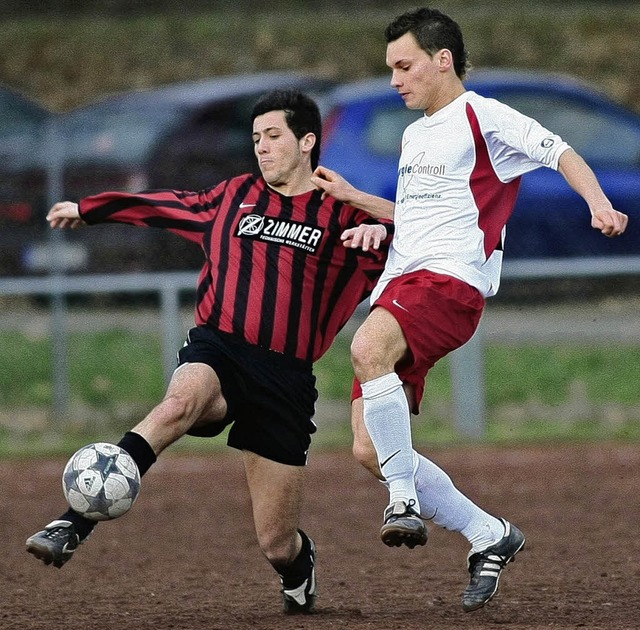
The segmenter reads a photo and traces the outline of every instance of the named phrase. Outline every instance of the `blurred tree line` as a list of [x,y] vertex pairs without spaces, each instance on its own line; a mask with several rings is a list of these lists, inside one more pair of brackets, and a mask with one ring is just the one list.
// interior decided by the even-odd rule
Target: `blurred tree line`
[[[44,15],[105,15],[122,17],[155,13],[193,13],[232,10],[255,10],[259,8],[263,11],[275,11],[307,9],[318,10],[353,8],[353,0],[271,0],[264,2],[257,0],[190,0],[183,2],[176,0],[140,0],[132,2],[128,0],[40,0],[36,3],[27,3],[23,0],[3,0],[0,4],[0,16],[8,16],[15,17],[27,15],[33,16]],[[390,3],[383,0],[365,0],[358,3],[358,9],[384,8]]]
[[[129,16],[149,13],[184,12],[205,12],[231,10],[255,10],[259,8],[263,11],[274,11],[308,9],[324,11],[334,9],[362,10],[387,8],[391,4],[389,0],[361,0],[356,4],[351,0],[269,0],[265,2],[258,0],[190,0],[186,1],[174,0],[126,0],[42,0],[32,3],[21,0],[3,0],[0,4],[0,17],[13,17],[47,15],[79,15],[96,14],[116,16]],[[408,2],[403,5],[407,9],[417,6],[431,6],[447,11],[442,5],[451,3],[435,2]],[[568,0],[545,0],[542,5],[566,5]],[[571,4],[587,6],[594,4],[594,0],[571,0]],[[513,4],[512,0],[494,0],[488,4],[496,6]],[[606,5],[629,4],[629,0],[607,0]]]
[[[275,0],[262,2],[255,0],[135,0],[40,0],[36,3],[14,0],[0,1],[0,25],[3,45],[0,51],[0,82],[15,88],[57,110],[67,109],[108,93],[230,74],[271,70],[294,70],[346,81],[385,73],[383,28],[397,15],[421,3],[392,0]],[[547,70],[569,73],[589,81],[621,103],[640,112],[640,83],[637,79],[640,62],[640,2],[619,1],[555,0],[524,5],[507,0],[442,0],[433,4],[460,22],[473,65]]]

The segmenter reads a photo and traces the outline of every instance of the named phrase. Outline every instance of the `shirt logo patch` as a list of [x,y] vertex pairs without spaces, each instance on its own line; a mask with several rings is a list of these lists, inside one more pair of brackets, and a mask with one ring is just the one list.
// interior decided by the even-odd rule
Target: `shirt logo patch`
[[398,177],[405,190],[410,184],[415,176],[444,177],[446,174],[446,166],[444,163],[436,164],[428,163],[424,164],[425,152],[420,152],[411,161],[411,162],[400,167],[398,171]]
[[554,139],[552,138],[546,138],[541,142],[541,146],[544,148],[549,148],[553,146],[554,144]]
[[313,254],[317,252],[324,230],[316,226],[290,220],[262,216],[254,214],[244,214],[240,220],[236,229],[235,236],[259,241],[276,243],[306,251]]

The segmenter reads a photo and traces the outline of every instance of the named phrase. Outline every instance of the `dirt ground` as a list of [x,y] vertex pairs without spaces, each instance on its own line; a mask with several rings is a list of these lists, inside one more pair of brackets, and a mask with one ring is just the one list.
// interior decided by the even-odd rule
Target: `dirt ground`
[[99,628],[147,630],[364,629],[532,629],[551,628],[628,629],[640,627],[639,445],[597,445],[507,448],[477,446],[431,451],[430,456],[450,473],[459,487],[493,513],[510,518],[528,535],[527,547],[504,573],[499,594],[486,608],[470,614],[461,611],[460,596],[466,584],[466,542],[457,534],[432,528],[427,547],[410,550],[384,547],[377,535],[387,492],[355,464],[348,452],[311,453],[303,527],[317,543],[319,595],[316,615],[301,617],[282,616],[278,579],[258,550],[250,514],[250,505],[239,454],[233,452],[194,456],[166,453],[143,480],[143,491],[132,511],[118,520],[101,524],[72,561],[60,570],[45,566],[24,551],[24,539],[64,510],[59,480],[64,461],[0,462],[0,532],[4,547],[0,567],[0,630],[43,630]]

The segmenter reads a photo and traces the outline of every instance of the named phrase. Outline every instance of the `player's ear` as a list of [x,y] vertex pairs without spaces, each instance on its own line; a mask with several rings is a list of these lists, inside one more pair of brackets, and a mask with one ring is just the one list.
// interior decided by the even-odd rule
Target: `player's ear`
[[309,132],[303,136],[300,140],[300,146],[302,151],[307,152],[311,152],[316,143],[317,139],[315,133]]
[[446,71],[453,67],[453,56],[450,50],[446,49],[440,49],[436,54],[436,60],[441,71]]

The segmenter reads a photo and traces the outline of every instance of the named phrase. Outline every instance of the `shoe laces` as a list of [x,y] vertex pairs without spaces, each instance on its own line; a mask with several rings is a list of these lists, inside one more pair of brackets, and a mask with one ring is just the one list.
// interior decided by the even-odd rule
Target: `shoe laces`
[[56,541],[65,537],[69,532],[69,527],[57,526],[50,529],[45,530],[44,537],[50,540]]
[[416,506],[416,500],[414,499],[410,499],[406,504],[406,509],[407,513],[412,513],[416,515],[417,515],[417,511],[413,508]]
[[[409,499],[408,501],[400,500],[394,502],[388,505],[385,511],[390,516],[400,517],[405,515],[416,516],[418,515],[414,507],[416,505],[416,501],[413,499]],[[400,503],[404,505],[404,512],[396,512],[396,506]]]

